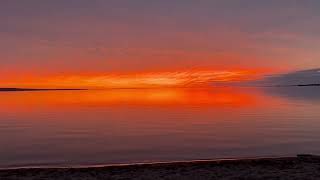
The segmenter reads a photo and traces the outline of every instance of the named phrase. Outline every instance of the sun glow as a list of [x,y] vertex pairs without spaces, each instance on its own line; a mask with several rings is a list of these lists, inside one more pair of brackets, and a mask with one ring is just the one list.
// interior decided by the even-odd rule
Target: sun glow
[[9,86],[47,88],[86,88],[93,88],[91,87],[100,88],[143,88],[166,87],[180,87],[205,86],[209,84],[225,82],[229,82],[251,80],[257,77],[257,71],[240,70],[226,71],[225,70],[217,71],[201,70],[203,71],[184,71],[164,72],[134,73],[91,75],[69,75],[38,78],[33,79],[31,78],[23,78],[18,81],[7,81],[11,83],[2,83],[5,85]]

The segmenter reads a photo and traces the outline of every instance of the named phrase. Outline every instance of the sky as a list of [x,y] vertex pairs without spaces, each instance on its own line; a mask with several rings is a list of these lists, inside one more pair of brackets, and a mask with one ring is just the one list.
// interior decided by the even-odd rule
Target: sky
[[[242,77],[249,74],[283,72],[316,68],[320,67],[320,1],[316,0],[205,0],[70,0],[30,0],[26,1],[14,0],[0,0],[0,78],[3,86],[60,86],[88,86],[94,84],[98,86],[107,86],[112,81],[118,81],[135,86],[144,86],[150,84],[150,79],[157,79],[156,84],[164,85],[177,80],[183,85],[203,76],[210,80],[249,79]],[[192,72],[191,79],[189,74],[183,76],[183,80],[179,79],[182,74]],[[224,74],[227,76],[217,79],[217,74]],[[237,74],[231,78],[226,78],[231,74]],[[132,82],[137,80],[142,82]]]

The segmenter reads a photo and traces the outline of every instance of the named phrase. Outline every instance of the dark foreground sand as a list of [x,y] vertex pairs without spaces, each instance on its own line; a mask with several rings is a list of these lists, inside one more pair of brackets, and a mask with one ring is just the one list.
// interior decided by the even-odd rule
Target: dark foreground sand
[[259,179],[286,179],[290,180],[295,179],[320,179],[320,157],[316,156],[301,156],[297,157],[269,158],[251,159],[229,160],[202,161],[186,162],[166,163],[135,165],[101,167],[83,168],[58,168],[46,169],[42,168],[36,169],[22,169],[0,170],[0,180],[101,180],[121,180],[128,180],[132,179],[147,180],[192,180],[237,179],[250,179],[254,180]]

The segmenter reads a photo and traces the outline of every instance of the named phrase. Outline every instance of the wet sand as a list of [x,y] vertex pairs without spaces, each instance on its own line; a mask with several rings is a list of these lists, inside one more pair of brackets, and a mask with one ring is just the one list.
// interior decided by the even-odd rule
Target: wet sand
[[215,160],[184,162],[163,163],[145,164],[126,165],[97,167],[75,168],[40,168],[0,170],[0,179],[3,180],[101,180],[122,180],[126,179],[149,180],[147,179],[156,180],[198,180],[231,179],[302,179],[320,179],[320,156],[301,155],[297,157],[263,158],[252,159],[222,160]]

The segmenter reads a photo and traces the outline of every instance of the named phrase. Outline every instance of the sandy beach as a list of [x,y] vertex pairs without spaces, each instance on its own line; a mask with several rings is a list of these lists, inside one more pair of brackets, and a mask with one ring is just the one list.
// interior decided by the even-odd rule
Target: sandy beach
[[0,179],[3,180],[74,180],[98,180],[102,179],[119,180],[129,179],[144,180],[152,179],[157,180],[178,180],[182,179],[186,180],[229,179],[300,179],[320,179],[320,156],[303,155],[295,157],[263,158],[247,159],[234,159],[212,160],[201,161],[179,162],[165,163],[143,164],[96,167],[70,168],[37,168],[9,169],[0,171]]

